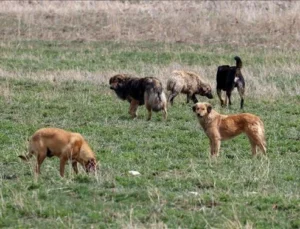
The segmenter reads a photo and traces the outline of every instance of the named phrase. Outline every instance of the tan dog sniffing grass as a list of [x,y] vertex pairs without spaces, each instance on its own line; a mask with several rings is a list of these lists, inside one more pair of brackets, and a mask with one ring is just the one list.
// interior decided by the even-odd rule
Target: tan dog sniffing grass
[[257,152],[257,147],[259,147],[262,152],[266,155],[266,144],[264,132],[264,125],[259,117],[249,113],[244,113],[232,115],[223,115],[213,110],[211,104],[207,103],[197,103],[193,106],[193,110],[196,114],[200,124],[208,137],[210,141],[211,153],[212,156],[218,156],[221,143],[222,140],[226,140],[234,137],[242,133],[244,133],[248,136],[251,146],[253,157]]
[[78,173],[77,163],[79,163],[84,167],[86,172],[96,172],[96,160],[95,155],[83,137],[78,133],[69,132],[62,129],[56,128],[43,128],[36,131],[31,137],[29,143],[29,153],[25,156],[20,155],[19,157],[23,160],[28,161],[35,154],[37,161],[35,172],[40,175],[40,169],[41,165],[46,157],[56,156],[60,158],[60,174],[63,178],[65,166],[68,160],[72,160],[72,167],[76,174]]

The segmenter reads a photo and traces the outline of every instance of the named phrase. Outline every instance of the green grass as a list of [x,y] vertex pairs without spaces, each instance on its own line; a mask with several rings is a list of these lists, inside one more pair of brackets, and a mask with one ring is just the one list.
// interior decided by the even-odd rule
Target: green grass
[[[300,96],[287,95],[274,99],[246,97],[245,111],[259,115],[265,124],[269,156],[252,158],[248,141],[244,135],[222,143],[220,157],[216,160],[209,158],[209,143],[192,112],[190,104],[185,104],[184,95],[176,98],[174,106],[168,109],[169,119],[163,122],[161,113],[154,114],[152,121],[146,121],[147,114],[144,107],[139,107],[139,117],[132,121],[127,113],[129,104],[120,100],[109,90],[108,86],[73,80],[62,82],[53,82],[7,77],[5,75],[0,78],[0,124],[1,128],[0,137],[0,227],[23,228],[117,228],[132,227],[161,228],[165,225],[170,228],[244,228],[300,228],[300,206],[299,196],[300,184],[300,140],[294,140],[300,137]],[[225,58],[225,51],[230,52],[231,46],[214,55],[214,47],[207,47],[202,50],[197,46],[191,46],[150,43],[125,44],[103,43],[91,43],[85,44],[38,42],[23,42],[14,48],[11,44],[1,45],[3,54],[0,67],[5,70],[19,72],[63,70],[77,68],[88,71],[105,70],[116,70],[123,67],[138,72],[138,65],[153,65],[159,67],[174,62],[201,65],[211,64]],[[81,133],[86,138],[96,154],[100,167],[95,177],[86,175],[82,169],[76,177],[68,165],[66,178],[60,178],[58,169],[60,161],[56,158],[46,159],[42,167],[42,173],[38,180],[34,180],[32,170],[34,163],[23,163],[16,156],[26,153],[27,139],[37,129],[46,126],[54,126]],[[260,60],[261,49],[245,56],[248,62],[252,61],[263,66],[279,58],[287,53],[280,53],[272,59]],[[235,93],[232,109],[221,109],[216,96],[211,102],[217,110],[223,113],[239,113],[239,100]],[[127,171],[138,170],[142,176],[131,176]],[[289,57],[294,64],[299,55]],[[248,50],[241,50],[242,54],[247,55]],[[232,55],[226,60],[231,61]]]
[[0,50],[2,54],[0,58],[1,66],[4,70],[13,71],[31,72],[42,71],[65,70],[75,69],[78,70],[85,70],[93,72],[100,70],[120,70],[129,69],[138,73],[142,72],[145,65],[153,65],[161,67],[174,63],[179,63],[185,65],[196,65],[215,66],[219,64],[234,64],[233,56],[238,55],[243,56],[244,66],[252,66],[256,65],[263,66],[288,64],[300,62],[300,54],[295,50],[281,50],[254,48],[240,48],[226,45],[222,46],[218,45],[206,46],[165,43],[137,42],[124,43],[108,42],[91,42],[87,43],[77,42],[58,42],[26,41],[6,43],[0,45]]

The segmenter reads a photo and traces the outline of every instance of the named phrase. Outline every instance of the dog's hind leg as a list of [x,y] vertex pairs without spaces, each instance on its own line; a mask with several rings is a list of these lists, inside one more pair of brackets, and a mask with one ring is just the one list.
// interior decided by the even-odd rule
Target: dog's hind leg
[[266,148],[264,139],[260,138],[262,137],[260,136],[256,133],[249,133],[247,134],[251,145],[252,156],[255,156],[257,153],[257,147],[259,147],[261,151],[265,154],[266,154]]
[[257,142],[257,146],[259,147],[263,154],[266,154],[266,143],[264,135],[260,135],[258,140]]
[[226,93],[226,101],[225,102],[227,107],[228,102],[227,104],[227,97],[228,99],[229,105],[231,106],[232,105],[231,100],[231,90],[227,90]]
[[248,138],[251,145],[252,156],[255,156],[257,153],[257,147],[259,140],[260,140],[258,135],[257,126],[254,125],[253,127],[252,125],[250,126],[246,129],[246,132],[245,132]]
[[221,106],[224,106],[224,100],[222,98],[222,93],[221,89],[217,89],[217,94],[220,100],[221,104]]
[[167,118],[167,108],[165,103],[163,106],[163,107],[162,111],[164,120],[168,119]]
[[244,103],[244,98],[245,88],[240,86],[238,86],[237,89],[241,99],[240,105],[240,109],[243,109]]
[[264,154],[266,155],[266,145],[264,141],[262,142],[260,142],[258,146],[263,153]]
[[152,104],[153,106],[152,102],[148,101],[150,100],[148,96],[146,94],[144,99],[145,101],[145,106],[148,112],[148,114],[147,121],[151,120],[152,114]]
[[163,117],[165,121],[167,118],[167,110],[164,108],[162,112],[163,112]]
[[252,156],[255,156],[257,153],[257,146],[254,141],[253,141],[250,139],[249,138],[251,146]]
[[176,91],[172,91],[168,97],[168,101],[172,106],[173,104],[174,99],[179,93]]

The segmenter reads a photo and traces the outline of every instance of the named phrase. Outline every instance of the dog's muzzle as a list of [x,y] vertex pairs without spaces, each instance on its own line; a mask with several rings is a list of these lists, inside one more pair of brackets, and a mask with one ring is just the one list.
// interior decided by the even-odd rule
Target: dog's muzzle
[[96,165],[95,161],[91,160],[89,161],[88,162],[85,166],[86,172],[89,173],[95,173],[96,171]]
[[210,93],[205,95],[207,96],[206,97],[210,99],[214,98],[212,97],[214,96]]

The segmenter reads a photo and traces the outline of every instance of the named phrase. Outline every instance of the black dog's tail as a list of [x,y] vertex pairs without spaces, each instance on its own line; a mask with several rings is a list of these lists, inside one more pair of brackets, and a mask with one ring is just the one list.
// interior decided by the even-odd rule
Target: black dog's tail
[[236,61],[236,68],[242,68],[242,61],[240,57],[236,56],[234,58]]

